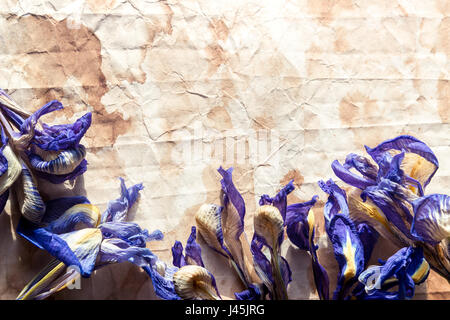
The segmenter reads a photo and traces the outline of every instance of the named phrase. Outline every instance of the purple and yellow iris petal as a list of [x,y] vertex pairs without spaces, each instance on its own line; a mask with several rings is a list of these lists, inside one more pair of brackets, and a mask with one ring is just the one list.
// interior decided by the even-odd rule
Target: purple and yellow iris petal
[[173,274],[180,269],[176,267],[166,267],[157,269],[156,265],[151,266],[147,266],[143,267],[143,268],[151,278],[154,289],[156,295],[162,299],[167,300],[181,300],[181,299],[176,292],[173,281]]
[[35,171],[36,176],[40,178],[44,179],[54,184],[60,184],[66,181],[73,181],[79,176],[83,174],[87,171],[87,165],[88,163],[86,159],[83,159],[77,167],[71,172],[67,174],[58,175],[56,174],[51,174],[44,172],[39,171]]
[[247,286],[258,280],[251,261],[252,261],[250,249],[245,233],[243,233],[244,227],[245,203],[243,198],[235,186],[232,179],[232,175],[233,167],[225,170],[221,166],[217,171],[222,175],[221,184],[221,206],[210,204],[203,204],[197,212],[195,217],[198,230],[207,244],[217,252],[226,257],[236,271],[242,282]]
[[[80,272],[84,277],[89,276],[94,267],[96,257],[102,238],[101,231],[97,228],[88,228],[59,234],[55,233],[52,227],[37,227],[32,225],[27,221],[22,221],[17,231],[28,240],[40,248],[45,250],[50,254],[67,266],[75,266],[79,268]],[[66,224],[57,220],[53,227],[57,230],[60,226],[61,229],[73,230],[76,221],[84,220],[89,222],[93,222],[88,218],[84,219],[80,218],[83,214],[73,214],[78,219],[69,219],[72,217],[66,216],[65,219],[69,218]]]
[[4,145],[2,150],[0,154],[0,157],[7,162],[1,161],[2,165],[1,167],[2,173],[0,176],[0,194],[4,194],[6,190],[7,190],[18,180],[21,175],[22,169],[22,165],[20,161],[14,153],[9,145]]
[[374,148],[370,148],[366,146],[366,150],[371,157],[379,164],[383,161],[384,154],[388,153],[395,154],[392,152],[407,152],[405,161],[402,164],[402,168],[408,176],[419,181],[424,188],[425,188],[439,167],[438,160],[430,148],[423,142],[411,136],[403,135],[389,140],[385,141]]
[[47,201],[46,204],[46,209],[45,214],[42,220],[43,223],[49,223],[57,219],[65,212],[75,205],[84,204],[88,204],[91,202],[84,196],[75,196],[71,197],[63,197]]
[[255,281],[253,267],[251,263],[250,250],[246,236],[243,232],[244,228],[245,206],[244,199],[233,183],[232,177],[233,167],[224,170],[221,166],[217,171],[222,175],[221,184],[221,205],[224,209],[220,212],[221,216],[221,233],[223,236],[223,245],[224,251],[228,254],[231,263],[243,283],[247,286]]
[[294,244],[300,249],[309,251],[311,249],[310,244],[310,237],[312,228],[315,226],[307,220],[311,209],[315,204],[317,202],[318,196],[314,196],[310,201],[302,203],[298,203],[287,206],[286,221],[286,229],[287,235],[290,241]]
[[59,235],[61,239],[67,243],[69,247],[77,258],[80,264],[82,274],[89,275],[94,270],[95,264],[102,240],[102,235],[101,231],[97,228],[87,228],[79,230]]
[[100,213],[99,208],[91,204],[76,204],[70,208],[65,211],[60,217],[52,221],[45,227],[47,230],[56,234],[60,234],[70,232],[74,230],[81,225],[88,228],[92,228],[97,227],[100,221]]
[[[378,298],[399,299],[412,298],[415,290],[415,285],[423,283],[428,276],[430,268],[427,262],[423,256],[423,251],[421,247],[406,247],[399,250],[380,266],[371,266],[359,276],[359,281],[365,285],[365,290],[367,294],[366,299],[374,298],[373,295]],[[386,291],[398,285],[397,291]]]
[[412,221],[412,216],[408,209],[401,205],[401,201],[397,198],[394,198],[392,192],[390,192],[389,181],[384,179],[378,186],[367,188],[362,194],[363,200],[370,199],[373,204],[382,211],[388,222],[401,232],[403,236],[398,235],[398,238],[401,238],[407,245],[416,239],[410,234],[410,230]]
[[424,241],[434,245],[442,241],[443,239],[450,238],[450,197],[442,194],[433,194],[419,198],[412,203],[414,212],[414,217],[410,232],[416,237],[422,241]]
[[319,299],[329,300],[329,280],[327,272],[319,263],[316,251],[317,249],[314,242],[315,224],[314,214],[312,210],[310,210],[315,204],[319,196],[314,196],[310,201],[302,203],[298,203],[287,206],[286,223],[286,229],[288,237],[292,243],[302,250],[309,251],[312,259],[312,266],[315,284],[319,295]]
[[360,273],[364,270],[365,262],[365,257],[363,244],[360,238],[356,227],[351,219],[345,191],[338,186],[331,180],[326,183],[319,181],[319,185],[325,192],[329,194],[327,202],[324,207],[325,227],[328,235],[333,245],[334,254],[339,266],[339,273],[337,286],[334,295],[333,299],[344,299],[350,286],[355,282]]
[[348,201],[350,217],[356,224],[367,224],[373,228],[384,238],[399,246],[403,246],[410,241],[393,225],[388,220],[382,211],[368,198],[363,202],[361,198],[361,190],[355,188],[348,194]]
[[46,207],[44,202],[42,199],[38,190],[36,182],[30,171],[23,164],[21,178],[19,181],[20,183],[15,184],[15,189],[18,197],[20,210],[21,214],[27,219],[32,222],[38,224],[40,223],[44,215]]
[[226,197],[224,201],[226,209],[228,209],[228,201],[231,203],[238,215],[239,219],[235,219],[238,224],[236,234],[239,235],[243,232],[244,225],[245,207],[245,203],[243,198],[239,191],[236,188],[232,180],[232,176],[233,168],[231,167],[225,171],[221,166],[218,171],[223,177],[221,181],[222,189]]
[[205,241],[208,246],[218,253],[225,257],[229,258],[231,255],[228,250],[224,244],[222,228],[222,215],[223,207],[213,204],[203,204],[196,213],[195,218],[197,227],[199,232]]
[[64,175],[69,174],[75,170],[81,163],[84,159],[86,155],[86,150],[84,146],[80,144],[76,147],[71,149],[67,149],[54,154],[44,154],[44,152],[40,152],[40,154],[30,153],[29,158],[31,166],[34,170],[50,174],[60,175]]
[[334,299],[342,299],[346,293],[346,287],[354,282],[358,276],[364,269],[364,249],[353,224],[350,219],[342,215],[335,215],[330,222],[330,229],[329,234],[331,235],[330,239],[333,245],[334,254],[339,266],[340,273],[338,279],[337,287],[334,294]]
[[348,206],[346,196],[346,192],[334,183],[335,182],[331,179],[326,182],[322,181],[322,180],[318,182],[319,187],[326,193],[329,195],[326,203],[324,207],[324,211],[325,225],[327,231],[329,228],[329,224],[334,215],[341,214],[349,217],[349,213]]

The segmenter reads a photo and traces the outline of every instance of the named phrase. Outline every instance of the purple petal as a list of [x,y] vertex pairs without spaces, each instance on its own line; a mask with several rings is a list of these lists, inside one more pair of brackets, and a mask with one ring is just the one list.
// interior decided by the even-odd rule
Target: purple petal
[[252,284],[247,287],[249,288],[239,293],[235,293],[236,300],[249,300],[253,301],[258,300],[264,300],[265,292],[264,293],[265,286],[263,285],[260,287]]
[[361,223],[357,225],[356,229],[364,249],[364,256],[365,266],[369,262],[371,255],[379,236],[376,230],[367,224],[363,223]]
[[156,257],[148,248],[142,247],[138,247],[131,245],[127,242],[123,240],[119,239],[108,239],[102,241],[100,248],[100,252],[98,261],[96,269],[106,264],[126,262],[127,261],[132,263],[140,267],[144,267],[150,265]]
[[143,189],[143,184],[137,184],[127,189],[123,178],[119,178],[121,183],[121,195],[118,199],[114,200],[108,202],[108,206],[106,210],[102,215],[102,222],[118,221],[122,221],[126,218],[128,211],[133,205],[137,199],[139,191]]
[[180,268],[186,265],[185,256],[184,258],[183,251],[183,246],[181,242],[176,240],[171,250],[172,250],[172,257],[173,259],[172,264],[177,267]]
[[44,179],[54,184],[60,184],[68,180],[74,181],[72,180],[74,180],[79,176],[83,174],[87,171],[87,165],[88,163],[85,158],[71,173],[61,175],[51,174],[44,172],[39,171],[35,171],[36,176],[40,178]]
[[332,162],[331,166],[333,171],[337,177],[348,184],[363,190],[367,187],[376,184],[376,181],[359,175],[355,173],[354,173],[347,168],[342,165],[336,160]]
[[345,191],[338,186],[330,179],[325,184],[322,180],[318,182],[319,187],[325,192],[329,195],[326,203],[324,207],[324,214],[326,226],[327,231],[329,228],[329,224],[332,218],[339,213],[345,216],[349,216],[349,212],[346,195]]
[[282,277],[285,287],[292,281],[292,273],[287,260],[285,258],[281,256],[281,271]]
[[356,230],[352,222],[348,217],[341,214],[337,214],[330,221],[328,233],[333,246],[334,254],[339,266],[340,273],[338,279],[337,287],[334,294],[334,298],[342,299],[345,295],[347,286],[357,279],[359,275],[364,269],[365,262],[364,259],[364,249]]
[[251,245],[251,251],[253,258],[256,271],[259,276],[265,285],[269,288],[269,292],[273,291],[274,281],[272,274],[272,268],[270,262],[267,258],[262,251],[263,243],[259,240],[257,236],[255,235],[252,240]]
[[49,126],[43,123],[43,130],[36,132],[33,143],[44,150],[54,150],[52,151],[64,150],[77,147],[81,139],[89,128],[93,117],[90,111],[71,124]]
[[261,206],[268,204],[274,205],[280,212],[283,218],[283,220],[286,223],[287,198],[287,195],[292,192],[295,188],[293,184],[294,180],[291,180],[288,184],[279,191],[275,197],[271,198],[271,197],[267,195],[263,195],[260,199],[259,204]]
[[0,195],[0,214],[2,213],[9,197],[9,189],[8,189]]
[[366,150],[373,159],[379,164],[383,159],[383,155],[390,150],[397,150],[401,152],[406,151],[404,152],[414,153],[422,157],[432,163],[436,167],[432,172],[427,178],[423,185],[424,188],[428,184],[435,173],[439,167],[438,161],[436,157],[430,148],[423,142],[411,136],[403,135],[397,137],[393,139],[387,140],[380,144],[374,148],[370,148],[365,145]]
[[313,196],[312,200],[302,203],[298,203],[287,206],[286,221],[286,229],[288,237],[292,243],[298,247],[303,250],[310,250],[309,237],[310,237],[309,233],[310,227],[307,220],[308,214],[310,210],[315,204],[319,196]]
[[411,229],[412,235],[423,241],[427,242],[434,245],[440,242],[444,239],[450,237],[450,197],[442,194],[434,194],[422,197],[412,202],[414,213],[414,217]]
[[366,179],[374,181],[378,180],[377,179],[378,173],[378,169],[376,165],[372,164],[368,158],[352,153],[350,153],[346,158],[344,166],[346,169],[354,168],[363,175]]
[[187,264],[192,265],[194,264],[199,266],[204,267],[204,264],[201,255],[201,247],[197,244],[196,239],[196,227],[192,225],[191,232],[191,233],[187,241],[186,247],[185,250],[185,257]]
[[131,246],[142,247],[146,247],[146,242],[150,239],[150,235],[146,229],[141,229],[139,225],[135,223],[131,222],[126,222],[114,221],[112,222],[108,222],[102,223],[99,227],[105,239],[117,238],[123,240]]
[[148,235],[148,237],[147,241],[155,241],[155,240],[159,241],[164,239],[164,237],[163,233],[159,230],[154,230],[153,232]]
[[415,284],[420,284],[426,279],[429,273],[429,266],[423,256],[423,251],[421,247],[405,247],[398,251],[392,256],[381,266],[374,266],[370,267],[359,276],[359,281],[365,285],[366,291],[370,297],[374,294],[381,296],[385,293],[387,289],[397,285],[399,290],[395,293],[398,299],[411,298],[414,294]]
[[410,225],[412,221],[412,216],[408,209],[402,204],[400,200],[393,197],[394,192],[393,185],[389,180],[384,179],[376,186],[367,188],[361,195],[364,202],[367,197],[381,210],[388,220],[408,238],[415,241],[415,239],[410,232]]
[[312,261],[312,267],[314,278],[315,285],[320,299],[323,300],[329,300],[329,279],[328,275],[326,271],[323,267],[318,261],[316,256]]
[[83,196],[75,196],[71,197],[63,197],[51,200],[46,202],[46,210],[44,216],[42,220],[43,223],[49,223],[57,219],[66,211],[70,208],[78,204],[90,204],[89,200]]
[[162,299],[167,300],[182,300],[176,293],[172,279],[168,279],[158,273],[154,268],[147,266],[143,268],[151,278],[154,289],[156,295]]
[[224,204],[227,205],[229,200],[236,210],[240,218],[240,222],[238,235],[243,232],[244,225],[245,207],[245,203],[243,198],[239,191],[236,188],[232,180],[232,174],[233,168],[231,167],[225,171],[221,166],[217,171],[222,175],[223,179],[221,181],[222,189],[225,195]]
[[22,219],[20,227],[18,225],[18,232],[25,238],[40,248],[45,250],[54,257],[68,266],[75,266],[79,268],[80,272],[83,277],[88,277],[93,269],[96,255],[99,250],[92,249],[89,255],[79,258],[69,246],[62,236],[53,233],[43,228],[37,228],[26,219]]
[[63,109],[63,108],[62,104],[58,101],[57,100],[53,100],[49,102],[32,114],[29,118],[25,119],[21,126],[21,133],[24,134],[28,134],[34,127],[37,123],[38,119],[42,116],[49,113],[53,112],[57,110]]

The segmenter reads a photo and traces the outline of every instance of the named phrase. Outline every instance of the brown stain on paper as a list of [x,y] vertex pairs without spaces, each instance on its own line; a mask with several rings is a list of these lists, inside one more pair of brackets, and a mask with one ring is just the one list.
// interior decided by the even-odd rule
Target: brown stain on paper
[[354,9],[354,5],[353,0],[307,0],[307,8],[309,13],[319,18],[319,20],[322,24],[327,25],[336,18],[338,18],[341,13],[345,11]]
[[[93,120],[91,129],[87,132],[86,137],[94,145],[113,145],[118,136],[127,132],[131,124],[130,119],[124,120],[121,112],[115,111],[110,114],[100,100],[108,91],[107,81],[101,69],[102,63],[101,44],[97,36],[90,30],[82,25],[77,29],[69,28],[66,20],[58,21],[50,17],[33,15],[11,19],[10,31],[16,34],[14,42],[9,43],[9,51],[17,55],[16,63],[23,66],[25,71],[24,75],[42,105],[50,99],[59,99],[64,96],[66,82],[71,77],[75,78],[81,85],[82,90],[81,94],[83,102],[92,106]],[[71,108],[67,107],[63,111],[69,118],[74,114]]]
[[205,50],[208,61],[209,62],[208,75],[209,76],[213,75],[218,69],[221,65],[226,63],[227,59],[225,51],[219,44],[211,44],[206,47]]
[[450,84],[449,80],[443,79],[439,79],[441,80],[438,80],[437,88],[438,100],[438,113],[443,123],[448,123],[450,119]]
[[380,122],[383,116],[381,108],[377,104],[376,100],[371,99],[365,95],[358,91],[349,94],[342,99],[339,105],[339,116],[343,125],[347,126],[352,127],[365,124],[366,125],[381,123]]
[[[299,189],[301,185],[302,185],[304,181],[304,177],[303,176],[298,169],[291,169],[288,173],[283,176],[283,177],[280,181],[281,186],[283,187],[288,184],[291,180],[295,180],[294,181],[293,183],[296,189]],[[292,192],[288,196],[288,204],[298,203],[299,202],[304,202]]]
[[215,106],[208,112],[207,117],[208,119],[212,121],[212,125],[210,126],[212,127],[219,130],[223,130],[232,129],[232,124],[230,116],[224,107],[219,106]]
[[228,37],[229,33],[229,29],[225,23],[222,19],[212,19],[212,20],[209,25],[209,27],[213,33],[216,39],[219,40],[225,41]]
[[160,2],[160,6],[161,5],[165,14],[161,16],[163,20],[155,19],[152,15],[150,22],[148,25],[148,38],[150,46],[155,40],[155,39],[158,34],[164,34],[171,35],[173,31],[172,22],[173,17],[174,13],[170,6],[164,2]]

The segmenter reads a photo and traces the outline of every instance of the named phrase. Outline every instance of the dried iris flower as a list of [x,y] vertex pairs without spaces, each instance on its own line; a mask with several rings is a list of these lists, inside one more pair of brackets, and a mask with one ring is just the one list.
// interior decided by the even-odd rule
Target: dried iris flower
[[233,167],[225,171],[221,166],[218,171],[222,176],[221,184],[222,188],[221,199],[221,206],[213,204],[205,204],[200,207],[195,216],[198,231],[207,244],[207,245],[226,258],[231,264],[247,289],[251,288],[254,292],[260,285],[260,280],[257,275],[254,268],[249,244],[244,231],[245,203],[241,195],[234,185],[232,178]]
[[355,221],[363,222],[377,230],[379,234],[400,247],[419,246],[423,248],[424,254],[432,269],[450,281],[450,257],[449,250],[450,228],[450,216],[448,195],[439,194],[424,195],[425,189],[429,183],[439,167],[438,159],[429,147],[423,142],[411,136],[403,135],[383,142],[374,148],[365,147],[372,159],[352,154],[348,155],[343,165],[336,161],[332,162],[332,168],[335,174],[342,180],[353,187],[349,197],[350,213],[351,218]]
[[86,149],[79,143],[91,124],[91,112],[87,113],[72,124],[50,126],[42,122],[39,129],[40,118],[46,114],[63,108],[62,104],[56,100],[51,101],[33,113],[29,113],[20,106],[4,91],[0,89],[0,119],[1,135],[0,158],[0,205],[2,210],[8,198],[11,186],[17,197],[21,215],[33,223],[37,224],[41,222],[46,211],[45,203],[40,194],[37,177],[41,178],[57,185],[67,180],[73,180],[87,170]]
[[41,225],[36,225],[24,218],[19,222],[17,232],[40,248],[48,251],[55,259],[46,267],[22,290],[17,299],[42,299],[47,297],[51,294],[64,288],[79,274],[85,277],[89,277],[93,271],[110,264],[128,261],[140,267],[147,267],[156,263],[157,258],[146,246],[146,241],[161,240],[163,236],[159,229],[150,234],[135,223],[125,221],[127,213],[136,200],[138,193],[142,188],[141,184],[134,185],[128,189],[125,184],[121,178],[121,196],[117,199],[109,202],[107,210],[101,215],[97,207],[89,203],[88,199],[84,197],[69,197],[57,199],[47,202],[45,214]]

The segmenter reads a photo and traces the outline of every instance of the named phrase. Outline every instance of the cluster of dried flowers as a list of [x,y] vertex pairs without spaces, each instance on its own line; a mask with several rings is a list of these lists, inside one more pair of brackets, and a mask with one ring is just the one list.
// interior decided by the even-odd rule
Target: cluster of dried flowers
[[[144,269],[151,279],[156,294],[163,299],[202,299],[215,300],[228,299],[220,295],[213,275],[207,270],[202,259],[200,245],[196,242],[197,230],[208,246],[228,260],[246,289],[235,294],[236,300],[277,300],[288,299],[288,285],[293,280],[289,265],[280,252],[286,234],[292,244],[309,253],[316,287],[320,299],[330,299],[329,277],[324,267],[320,264],[315,241],[316,222],[311,208],[316,204],[318,195],[307,202],[287,204],[287,195],[295,189],[292,180],[273,197],[263,194],[253,218],[254,233],[250,243],[244,231],[245,202],[232,180],[232,168],[218,170],[222,177],[220,204],[203,204],[196,214],[194,226],[185,246],[177,240],[172,248],[173,260],[171,265],[162,261],[145,246],[148,241],[163,239],[162,233],[157,230],[151,233],[132,222],[126,221],[128,211],[136,201],[143,186],[139,184],[127,188],[122,178],[120,197],[109,202],[107,208],[103,213],[84,196],[58,198],[45,201],[41,196],[38,181],[60,184],[67,180],[73,180],[87,170],[86,149],[79,142],[91,124],[91,114],[87,113],[72,124],[49,126],[39,120],[41,116],[63,108],[55,99],[30,115],[4,92],[0,90],[1,145],[0,150],[0,209],[3,210],[11,192],[17,201],[21,216],[17,229],[18,233],[38,247],[50,253],[54,258],[18,295],[17,299],[43,299],[68,286],[78,276],[89,277],[93,271],[113,263],[129,261]],[[333,161],[332,170],[346,185],[347,193],[332,180],[318,182],[319,186],[329,196],[323,210],[326,232],[332,245],[339,268],[337,283],[332,299],[408,299],[414,296],[415,286],[425,281],[431,268],[450,282],[450,197],[442,194],[425,195],[425,189],[438,168],[438,159],[427,145],[412,136],[400,136],[365,150],[371,158],[349,153],[343,164]],[[375,266],[368,265],[375,244],[380,236],[387,239],[400,249],[388,259]]]

